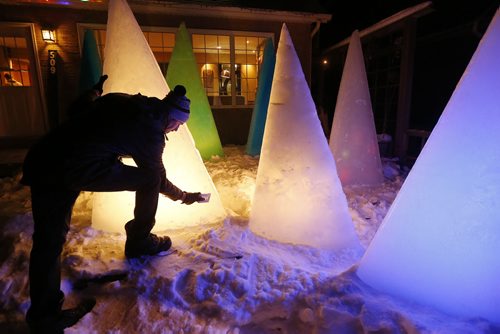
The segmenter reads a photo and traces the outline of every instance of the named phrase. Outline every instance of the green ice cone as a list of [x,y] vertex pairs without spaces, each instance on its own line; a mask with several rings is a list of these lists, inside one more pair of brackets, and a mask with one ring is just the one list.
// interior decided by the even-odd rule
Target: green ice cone
[[91,88],[94,84],[98,82],[100,77],[102,73],[102,68],[101,61],[99,56],[97,44],[92,30],[85,30],[84,39],[82,50],[82,58],[80,72],[79,91],[83,92]]
[[194,139],[196,147],[204,160],[208,160],[213,156],[223,156],[223,150],[205,90],[204,90],[192,48],[189,34],[184,23],[182,23],[176,35],[176,41],[169,64],[166,76],[168,86],[172,89],[177,85],[182,85],[186,87],[187,92],[187,96],[191,101],[191,116],[187,123],[189,129]]

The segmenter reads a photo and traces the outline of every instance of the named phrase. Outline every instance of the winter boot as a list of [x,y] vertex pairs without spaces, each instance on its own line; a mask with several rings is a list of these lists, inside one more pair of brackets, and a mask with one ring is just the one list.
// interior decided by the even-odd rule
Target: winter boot
[[58,325],[63,329],[74,325],[84,316],[92,310],[96,303],[96,298],[85,298],[74,308],[62,310],[58,320]]
[[27,317],[27,322],[30,329],[30,333],[35,334],[35,333],[52,334],[64,334],[64,329],[74,325],[84,316],[92,310],[96,303],[95,298],[88,298],[83,300],[74,308],[63,310],[61,311],[55,316],[39,318]]
[[171,240],[168,236],[160,237],[154,234],[150,233],[146,238],[142,239],[138,239],[127,237],[125,245],[125,256],[128,258],[136,258],[145,255],[155,255],[161,252],[168,250],[172,244]]

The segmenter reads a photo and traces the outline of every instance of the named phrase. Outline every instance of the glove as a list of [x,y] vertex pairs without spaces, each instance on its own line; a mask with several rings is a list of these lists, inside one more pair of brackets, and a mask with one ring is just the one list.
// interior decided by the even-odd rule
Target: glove
[[99,80],[93,87],[93,89],[99,92],[99,94],[100,96],[103,92],[103,85],[106,80],[107,80],[108,76],[109,75],[102,75]]
[[204,198],[202,197],[200,192],[196,192],[192,193],[188,192],[183,192],[182,203],[185,204],[190,205],[196,202],[204,200]]

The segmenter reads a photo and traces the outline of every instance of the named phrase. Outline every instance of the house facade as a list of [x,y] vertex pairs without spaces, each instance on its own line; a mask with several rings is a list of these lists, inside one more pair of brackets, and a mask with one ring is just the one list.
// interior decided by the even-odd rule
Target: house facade
[[[175,34],[180,24],[184,22],[190,34],[199,72],[210,103],[216,124],[223,144],[245,144],[256,94],[257,83],[264,42],[270,38],[277,45],[282,25],[286,22],[307,80],[311,81],[312,51],[313,41],[321,23],[329,21],[331,15],[322,13],[313,1],[295,8],[285,4],[279,7],[279,1],[264,8],[243,7],[236,1],[168,1],[148,0],[128,2],[162,70],[165,75],[175,42]],[[0,97],[0,146],[28,144],[54,127],[65,119],[67,106],[78,95],[83,36],[87,30],[93,31],[102,60],[106,44],[107,1],[0,1],[0,70],[1,74]]]

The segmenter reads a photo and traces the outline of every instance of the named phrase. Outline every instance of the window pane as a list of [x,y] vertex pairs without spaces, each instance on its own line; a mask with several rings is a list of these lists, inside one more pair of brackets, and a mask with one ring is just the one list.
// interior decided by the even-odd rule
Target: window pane
[[26,40],[25,38],[21,38],[17,37],[16,39],[15,37],[15,42],[17,47],[20,48],[27,48]]
[[200,73],[200,76],[211,105],[231,105],[231,80],[230,57],[230,36],[226,35],[212,35],[192,34],[194,52]]
[[[218,65],[219,87],[219,94],[222,96],[231,95],[231,85],[232,87],[231,80],[231,65],[229,64],[220,64]],[[231,104],[229,103],[222,103],[225,104]],[[228,100],[229,102],[229,99],[225,99]]]
[[205,64],[201,66],[201,73],[203,86],[204,86],[207,92],[211,92],[215,89],[216,89],[218,82],[215,74],[217,73],[217,65],[215,64]]
[[248,84],[248,91],[253,93],[255,94],[257,86],[257,79],[249,79],[247,80]]
[[206,57],[206,62],[209,63],[218,63],[218,55],[217,51],[211,50],[207,50]]
[[258,63],[257,51],[256,50],[252,50],[251,53],[247,54],[247,64],[250,64],[257,65]]
[[250,78],[256,79],[258,76],[258,70],[257,72],[258,66],[254,65],[246,65],[247,69],[247,77]]
[[27,42],[25,38],[21,37],[0,37],[0,58],[1,76],[0,80],[1,86],[30,86],[31,82],[30,75],[31,75],[30,68],[29,53],[27,47]]
[[257,48],[258,42],[258,38],[256,37],[247,37],[246,44],[246,49],[250,51],[252,50],[256,50]]
[[150,46],[153,47],[161,47],[163,46],[163,42],[162,33],[154,32],[150,32],[148,41]]
[[144,34],[158,63],[163,75],[166,75],[166,73],[172,52],[172,45],[168,46],[162,42],[166,41],[175,40],[175,34],[171,33],[163,32],[144,32]]
[[239,53],[236,53],[235,56],[235,62],[238,63],[246,63],[246,53],[245,55],[244,51],[239,51]]
[[204,50],[196,49],[195,48],[194,53],[196,61],[198,64],[202,64],[206,63],[206,53],[205,55]]
[[241,66],[241,74],[242,78],[246,78],[247,76],[247,66],[246,64],[240,65],[242,64],[238,64]]
[[21,74],[21,82],[22,82],[24,86],[31,86],[30,77],[30,73],[26,71],[22,71]]
[[192,37],[193,49],[204,49],[205,47],[205,42],[204,37],[203,35],[193,34]]
[[172,33],[164,33],[163,35],[162,33],[163,39],[163,45],[164,47],[173,48],[175,44],[175,35]]
[[244,92],[248,91],[248,89],[247,80],[242,80],[241,84],[242,88],[243,93]]
[[238,78],[241,83],[240,93],[243,99],[237,99],[237,104],[241,104],[250,105],[254,104],[255,100],[259,70],[259,66],[262,59],[262,54],[266,38],[257,36],[235,36],[235,62],[239,69],[238,74]]
[[219,62],[224,63],[230,63],[230,54],[229,50],[220,50],[219,53]]
[[10,48],[14,48],[15,46],[15,38],[13,37],[5,37],[4,40],[4,45]]
[[239,36],[235,36],[235,49],[240,50],[245,50],[246,48],[246,38],[244,37]]
[[229,36],[223,36],[219,35],[218,38],[219,46],[221,49],[225,49],[229,50],[230,48],[230,40]]
[[216,35],[205,35],[205,41],[207,50],[208,49],[217,49],[218,44],[218,40]]
[[248,104],[253,104],[255,101],[256,92],[257,88],[257,79],[248,79],[247,82],[248,87],[248,91],[246,93]]

